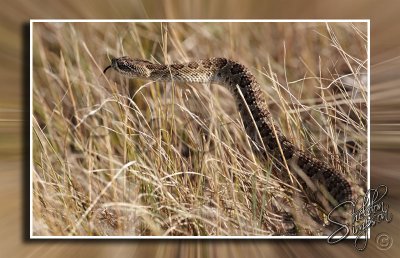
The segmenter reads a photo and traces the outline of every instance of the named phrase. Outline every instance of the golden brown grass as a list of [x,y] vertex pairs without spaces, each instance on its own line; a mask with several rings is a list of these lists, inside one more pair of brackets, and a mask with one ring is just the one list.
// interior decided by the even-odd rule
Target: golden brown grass
[[152,235],[214,236],[219,235],[263,235],[283,234],[281,210],[287,210],[292,214],[301,235],[327,235],[321,224],[326,218],[321,212],[310,216],[310,204],[303,200],[296,185],[286,185],[271,173],[272,164],[260,162],[252,153],[232,97],[226,89],[216,85],[154,83],[122,78],[115,73],[102,76],[102,69],[109,64],[109,57],[127,55],[167,63],[214,56],[229,57],[239,61],[251,69],[263,87],[272,113],[287,136],[303,149],[307,149],[339,169],[353,184],[364,188],[366,184],[367,130],[367,82],[367,45],[366,24],[284,23],[91,23],[36,23],[33,30],[33,219],[33,235],[123,236]]

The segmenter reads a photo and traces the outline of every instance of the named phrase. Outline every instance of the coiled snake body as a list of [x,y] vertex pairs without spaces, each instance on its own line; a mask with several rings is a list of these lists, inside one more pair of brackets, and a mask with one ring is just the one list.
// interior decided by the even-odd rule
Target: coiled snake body
[[[352,199],[352,189],[350,183],[335,169],[326,163],[316,158],[309,153],[299,149],[284,136],[281,132],[271,116],[259,85],[255,78],[247,68],[241,64],[226,58],[214,58],[202,59],[187,63],[178,63],[169,65],[157,64],[141,59],[133,59],[129,57],[122,57],[112,59],[111,65],[104,70],[104,74],[111,67],[121,74],[133,78],[139,78],[153,80],[177,81],[203,83],[215,83],[227,87],[234,96],[237,106],[242,118],[247,133],[253,142],[253,147],[260,157],[265,157],[270,154],[282,164],[293,165],[297,168],[301,169],[315,185],[322,186],[338,203]],[[296,176],[297,180],[307,189],[307,185],[301,176]]]

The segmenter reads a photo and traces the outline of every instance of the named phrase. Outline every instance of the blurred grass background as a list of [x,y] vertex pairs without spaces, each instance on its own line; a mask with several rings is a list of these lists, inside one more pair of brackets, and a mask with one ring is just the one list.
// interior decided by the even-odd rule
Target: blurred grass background
[[[270,2],[249,1],[245,6],[242,1],[229,1],[227,5],[222,7],[214,2],[192,1],[165,1],[161,5],[154,1],[133,1],[128,3],[124,1],[105,2],[101,4],[96,1],[76,1],[62,2],[46,1],[23,3],[15,1],[4,1],[0,12],[1,16],[0,58],[3,64],[0,70],[2,80],[0,100],[1,106],[1,170],[3,177],[0,184],[2,203],[0,217],[2,239],[0,248],[4,257],[37,257],[50,256],[54,257],[123,256],[139,255],[144,256],[177,256],[190,254],[206,256],[224,256],[232,254],[258,256],[273,254],[282,257],[294,257],[298,255],[340,257],[344,256],[395,257],[398,252],[399,208],[398,204],[399,188],[398,172],[400,105],[399,75],[400,65],[400,36],[398,11],[399,3],[395,1],[389,1],[384,4],[374,1],[360,1],[353,1],[350,6],[348,1],[322,2],[311,1],[290,3],[284,1],[274,5]],[[354,250],[352,240],[331,247],[323,241],[178,241],[148,241],[144,242],[128,241],[122,242],[30,241],[23,240],[26,234],[23,221],[24,215],[23,198],[24,188],[23,165],[22,133],[24,113],[22,100],[23,92],[28,92],[28,85],[23,84],[22,68],[28,60],[23,58],[23,25],[31,18],[157,18],[352,18],[371,18],[371,107],[371,185],[387,184],[390,192],[387,201],[394,216],[392,223],[379,225],[373,229],[367,250],[361,254]],[[388,232],[393,237],[395,245],[387,251],[377,249],[374,238],[378,232]]]

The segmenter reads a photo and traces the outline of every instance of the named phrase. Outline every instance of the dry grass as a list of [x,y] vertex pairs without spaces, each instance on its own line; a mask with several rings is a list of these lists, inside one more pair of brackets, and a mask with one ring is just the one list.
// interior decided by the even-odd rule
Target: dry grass
[[282,23],[126,23],[111,24],[101,23],[72,24],[67,23],[33,25],[33,235],[73,235],[86,236],[109,235],[125,236],[148,235],[194,235],[198,236],[233,235],[269,235],[285,233],[282,223],[282,210],[290,211],[302,235],[327,235],[321,223],[327,218],[316,209],[314,214],[310,214],[310,204],[303,200],[296,185],[288,186],[275,177],[271,164],[258,161],[252,153],[232,97],[225,88],[215,85],[152,83],[122,78],[115,73],[103,76],[100,71],[109,64],[109,57],[127,55],[167,63],[214,56],[230,57],[241,62],[251,69],[258,79],[270,104],[270,110],[287,136],[303,149],[307,149],[339,169],[355,186],[366,187],[367,128],[366,104],[367,100],[367,47],[366,24]]

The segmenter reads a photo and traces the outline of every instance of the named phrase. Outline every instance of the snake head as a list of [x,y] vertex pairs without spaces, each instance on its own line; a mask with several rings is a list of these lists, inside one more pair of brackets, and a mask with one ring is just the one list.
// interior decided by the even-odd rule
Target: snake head
[[146,60],[138,59],[133,59],[127,56],[123,56],[123,57],[116,58],[112,58],[111,63],[103,72],[104,73],[110,68],[112,68],[118,72],[126,76],[136,78],[148,78],[150,75],[150,70],[145,65],[154,64]]

